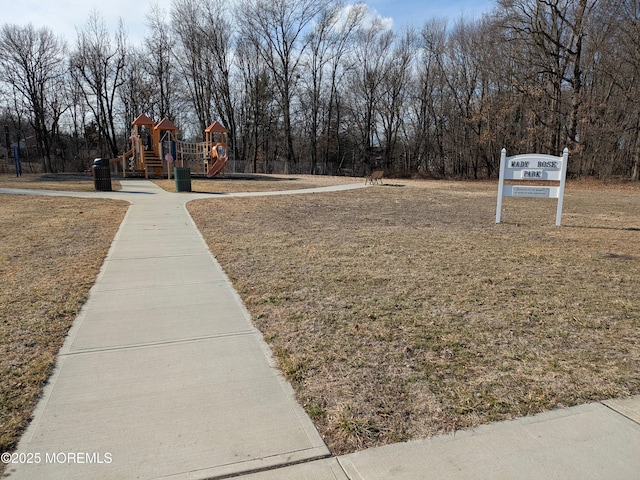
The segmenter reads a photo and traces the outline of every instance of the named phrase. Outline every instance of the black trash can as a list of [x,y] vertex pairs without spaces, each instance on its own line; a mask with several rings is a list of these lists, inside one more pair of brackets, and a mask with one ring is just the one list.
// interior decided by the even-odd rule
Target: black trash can
[[186,167],[183,168],[179,167],[174,167],[174,172],[176,192],[192,192],[191,183],[190,168]]
[[111,175],[110,170],[109,163],[109,159],[101,158],[96,158],[94,162],[92,169],[94,180],[94,186],[97,191],[112,191]]
[[93,165],[99,167],[109,167],[110,165],[110,160],[107,158],[98,158],[94,159]]

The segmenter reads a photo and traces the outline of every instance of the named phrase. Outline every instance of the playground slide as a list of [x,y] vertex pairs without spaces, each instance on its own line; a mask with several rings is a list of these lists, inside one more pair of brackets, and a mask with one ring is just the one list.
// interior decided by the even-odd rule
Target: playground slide
[[207,172],[207,177],[210,178],[214,177],[216,175],[220,172],[227,162],[227,158],[226,156],[224,157],[218,157],[217,159],[209,169]]
[[227,162],[228,158],[227,152],[225,148],[219,143],[215,143],[211,151],[211,159],[213,163],[207,172],[207,177],[212,178],[220,172]]

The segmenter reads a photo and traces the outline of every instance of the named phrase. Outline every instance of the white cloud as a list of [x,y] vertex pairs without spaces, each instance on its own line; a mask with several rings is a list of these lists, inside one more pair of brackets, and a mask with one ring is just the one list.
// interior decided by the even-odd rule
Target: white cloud
[[347,4],[342,10],[341,15],[345,23],[350,14],[357,9],[364,9],[363,27],[367,27],[371,26],[377,22],[382,28],[389,30],[393,28],[394,24],[393,18],[380,15],[377,10],[361,3],[357,4]]

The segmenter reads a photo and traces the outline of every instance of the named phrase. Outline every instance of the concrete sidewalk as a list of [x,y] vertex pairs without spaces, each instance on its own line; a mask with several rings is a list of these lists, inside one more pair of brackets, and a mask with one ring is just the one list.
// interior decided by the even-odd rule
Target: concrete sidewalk
[[306,479],[321,480],[419,480],[552,480],[629,480],[640,479],[640,396],[631,399],[589,404],[510,421],[483,426],[474,430],[462,431],[429,439],[385,446],[342,456],[243,477],[252,480]]
[[[376,448],[332,458],[308,417],[294,399],[292,390],[274,367],[271,354],[227,278],[213,258],[185,208],[185,201],[212,196],[168,194],[146,180],[123,181],[124,191],[107,193],[43,192],[39,194],[126,199],[132,203],[95,284],[60,353],[57,366],[17,451],[33,463],[8,465],[5,473],[12,479],[81,479],[224,478],[238,475],[257,480],[285,479],[350,480],[408,479],[640,479],[640,397],[580,406],[422,440]],[[315,191],[344,190],[343,186]],[[260,195],[283,194],[271,191]]]

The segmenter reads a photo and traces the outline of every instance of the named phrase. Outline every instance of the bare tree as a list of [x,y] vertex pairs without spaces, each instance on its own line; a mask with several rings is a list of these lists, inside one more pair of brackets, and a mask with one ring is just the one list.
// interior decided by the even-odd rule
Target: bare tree
[[86,103],[94,116],[100,136],[106,143],[106,148],[114,158],[119,155],[118,134],[116,127],[116,106],[118,90],[123,84],[125,80],[125,69],[127,62],[127,48],[124,27],[121,20],[112,44],[104,20],[95,12],[90,16],[86,25],[78,33],[76,48],[71,57],[71,73],[75,81],[81,89]]
[[630,178],[635,181],[640,181],[640,0],[623,0],[616,21],[610,22],[617,27],[614,37],[618,47],[614,52],[617,52],[617,63],[613,71],[620,70],[619,85],[620,95],[623,99],[623,110],[627,115],[621,115],[624,120],[622,131],[626,132],[624,144],[629,146],[630,166]]
[[443,112],[440,106],[444,97],[445,83],[441,57],[444,53],[446,41],[447,22],[443,19],[433,19],[425,23],[422,30],[417,71],[417,77],[414,81],[415,92],[413,136],[415,163],[424,167],[424,172],[428,175],[433,175],[436,171],[441,175],[445,175],[443,132],[444,124]]
[[57,92],[64,80],[66,47],[63,41],[57,38],[49,28],[36,29],[32,24],[23,27],[5,24],[0,32],[0,64],[5,82],[16,92],[24,98],[29,108],[29,120],[34,130],[38,148],[42,157],[43,171],[48,172],[53,171],[52,156],[53,143],[57,132],[58,122],[65,108],[60,102]]
[[[366,13],[366,5],[359,4],[346,7],[343,3],[329,4],[323,9],[313,27],[307,36],[309,51],[304,70],[307,74],[302,77],[306,85],[306,95],[303,104],[307,105],[310,146],[310,172],[316,174],[318,169],[326,174],[330,137],[337,141],[339,134],[330,135],[335,109],[339,71],[344,70],[343,59],[348,48],[352,43],[354,33],[362,21]],[[322,169],[318,167],[321,145],[324,150]],[[324,140],[322,145],[318,144],[320,139]]]
[[308,112],[308,126],[310,146],[309,150],[311,159],[310,173],[315,173],[318,162],[318,142],[320,123],[321,95],[325,66],[329,60],[333,29],[338,20],[342,5],[330,5],[321,12],[313,28],[306,36],[310,54],[304,65],[309,74],[302,77],[303,83],[307,83],[302,102]]
[[260,53],[271,72],[275,85],[278,90],[286,145],[286,157],[288,165],[297,165],[297,159],[294,148],[292,117],[292,106],[299,69],[307,45],[304,41],[304,31],[322,9],[324,2],[320,0],[242,0],[237,11],[242,34],[251,40],[259,49]]
[[128,61],[121,74],[122,82],[118,89],[118,95],[120,110],[118,117],[121,121],[120,125],[125,132],[129,130],[134,119],[141,113],[149,114],[153,117],[161,116],[163,102],[159,100],[162,95],[161,79],[147,73],[145,68],[139,68],[147,63],[147,52],[132,48],[128,53]]
[[78,84],[73,81],[67,83],[66,94],[69,103],[68,118],[70,122],[70,126],[67,133],[70,137],[72,162],[73,168],[80,171],[86,170],[89,166],[88,161],[89,140],[87,137],[87,123],[90,118],[90,111],[84,100],[84,95]]
[[[537,92],[537,104],[547,104],[546,112],[539,112],[538,117],[548,134],[548,140],[545,144],[545,149],[555,152],[561,151],[567,142],[574,152],[580,151],[579,118],[582,101],[583,74],[582,65],[584,40],[588,30],[590,16],[599,0],[499,0],[499,5],[505,12],[505,26],[513,32],[511,39],[522,46],[514,51],[520,60],[535,67],[528,79],[528,83],[521,86],[522,92]],[[570,86],[570,105],[565,104],[565,85]]]
[[385,71],[382,77],[380,103],[380,116],[382,124],[384,156],[387,169],[398,169],[396,154],[399,131],[403,128],[406,115],[406,105],[408,98],[409,83],[413,70],[414,54],[417,43],[417,38],[413,29],[408,29],[397,39],[387,63],[384,67]]
[[272,144],[276,138],[278,125],[277,117],[274,113],[274,99],[275,93],[273,84],[268,68],[259,52],[259,47],[249,40],[243,39],[238,42],[236,52],[236,58],[242,81],[243,88],[241,95],[242,100],[240,105],[238,142],[240,152],[239,157],[249,159],[254,173],[258,173],[258,162],[265,162],[265,171],[269,171],[268,161],[271,154]]
[[[211,122],[214,117],[214,102],[215,92],[212,80],[214,75],[215,63],[211,50],[207,48],[206,33],[203,28],[203,10],[209,0],[175,0],[172,5],[171,16],[171,24],[176,40],[174,54],[180,75],[184,80],[187,90],[187,97],[194,109],[198,124],[199,135],[203,136],[206,128]],[[208,28],[214,28],[210,24]]]
[[451,123],[460,134],[451,146],[451,154],[454,159],[454,174],[478,178],[481,160],[491,174],[492,166],[482,148],[482,139],[487,119],[485,111],[488,105],[489,73],[485,65],[493,60],[485,53],[489,45],[485,43],[488,28],[483,21],[467,21],[462,17],[453,27],[448,37],[445,61],[448,65],[444,77],[456,108],[457,118],[452,119]]
[[205,129],[214,119],[220,119],[230,132],[230,141],[234,159],[238,156],[237,150],[235,109],[231,76],[233,52],[234,30],[229,18],[226,4],[221,0],[174,0],[171,11],[172,27],[177,42],[173,57],[176,61],[182,78],[187,88],[187,95],[189,102],[193,107],[199,124],[199,131],[202,136]]
[[147,25],[150,31],[144,42],[145,53],[140,62],[147,74],[152,77],[155,90],[152,95],[159,119],[167,117],[175,120],[174,103],[176,99],[176,84],[178,80],[173,62],[173,47],[174,39],[170,24],[165,16],[165,12],[156,4],[151,9],[147,16]]
[[[392,30],[386,28],[378,18],[368,26],[357,31],[357,42],[352,52],[354,67],[349,76],[350,102],[349,106],[352,118],[359,131],[359,137],[358,141],[362,155],[360,159],[363,169],[374,167],[378,160],[374,155],[374,147],[379,146],[379,117],[380,101],[385,73],[391,54],[391,48],[394,38],[394,34]],[[354,169],[359,168],[354,164]]]
[[227,3],[222,0],[217,0],[206,3],[203,18],[203,29],[205,36],[205,46],[213,55],[214,68],[211,80],[214,88],[214,101],[219,117],[228,130],[233,159],[238,158],[237,141],[237,129],[235,115],[235,102],[233,94],[231,75],[233,64],[233,58],[234,28],[229,18]]

